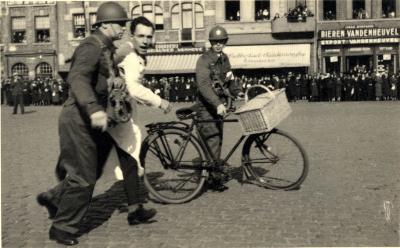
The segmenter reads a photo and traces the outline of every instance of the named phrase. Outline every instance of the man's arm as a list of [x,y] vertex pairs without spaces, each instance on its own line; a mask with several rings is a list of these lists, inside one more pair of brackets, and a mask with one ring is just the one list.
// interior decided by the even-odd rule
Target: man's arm
[[77,102],[84,110],[88,116],[98,111],[104,111],[104,108],[98,103],[97,98],[92,85],[91,86],[93,75],[96,71],[98,62],[101,54],[101,50],[93,44],[87,43],[78,47],[74,54],[73,63],[70,70],[68,77],[68,81],[71,87],[71,91]]
[[196,67],[196,85],[200,93],[205,100],[212,105],[213,105],[216,110],[219,105],[223,104],[213,89],[211,83],[210,74],[211,72],[205,60],[201,57],[200,57],[197,62]]

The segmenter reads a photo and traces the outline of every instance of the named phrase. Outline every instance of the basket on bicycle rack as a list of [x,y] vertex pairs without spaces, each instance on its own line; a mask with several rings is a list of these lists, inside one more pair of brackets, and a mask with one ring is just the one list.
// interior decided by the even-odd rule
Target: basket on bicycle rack
[[[280,89],[272,91],[264,86],[260,86],[268,92],[261,94],[255,97],[247,102],[242,107],[238,109],[235,113],[238,117],[242,130],[245,135],[250,135],[250,134],[266,132],[271,130],[279,124],[283,120],[289,116],[292,111],[287,99],[285,92],[285,89]],[[247,97],[248,92],[247,90],[246,95]]]

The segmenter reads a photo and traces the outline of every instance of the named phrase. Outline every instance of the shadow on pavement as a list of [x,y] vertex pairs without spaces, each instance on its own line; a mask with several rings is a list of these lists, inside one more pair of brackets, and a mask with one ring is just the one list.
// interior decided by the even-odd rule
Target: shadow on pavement
[[79,230],[78,235],[80,236],[91,231],[101,225],[109,219],[116,209],[122,212],[126,210],[126,205],[127,201],[126,194],[124,190],[123,181],[118,181],[111,186],[106,192],[93,198],[92,199],[90,206],[83,221],[79,225]]
[[28,110],[30,111],[25,111],[24,114],[32,114],[38,112],[35,110]]

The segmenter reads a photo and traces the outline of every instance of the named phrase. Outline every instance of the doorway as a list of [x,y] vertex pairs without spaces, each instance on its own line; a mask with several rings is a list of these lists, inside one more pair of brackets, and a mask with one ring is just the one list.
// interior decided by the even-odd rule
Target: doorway
[[347,72],[352,71],[372,71],[373,65],[373,56],[371,55],[364,55],[360,56],[347,56],[346,59],[346,70]]

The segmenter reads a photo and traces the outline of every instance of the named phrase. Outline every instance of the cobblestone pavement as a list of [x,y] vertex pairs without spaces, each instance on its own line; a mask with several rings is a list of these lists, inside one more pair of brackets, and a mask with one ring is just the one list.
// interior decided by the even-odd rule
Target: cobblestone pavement
[[[80,247],[264,247],[287,246],[399,246],[399,216],[400,102],[308,103],[292,103],[293,114],[279,126],[297,137],[305,147],[310,157],[310,172],[300,191],[274,191],[247,184],[241,185],[235,180],[228,182],[229,190],[221,193],[207,192],[191,202],[181,205],[164,205],[151,202],[149,206],[157,208],[158,214],[155,223],[129,227],[126,220],[127,213],[117,208],[124,199],[121,184],[116,181],[112,172],[115,158],[110,158],[103,176],[96,186],[93,205],[88,215],[95,218],[91,231],[80,238]],[[60,247],[48,239],[48,229],[51,223],[44,208],[38,207],[34,196],[56,184],[54,169],[58,153],[57,120],[61,107],[26,107],[28,114],[11,116],[11,107],[1,106],[1,131],[2,247]],[[152,121],[174,119],[173,113],[164,116],[158,111],[140,107],[139,112],[143,124]],[[225,143],[229,148],[240,135],[239,125],[227,123]],[[240,162],[240,151],[231,160],[232,165]],[[185,104],[175,104],[176,108]]]

